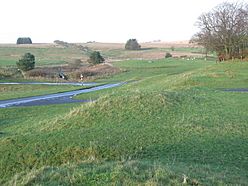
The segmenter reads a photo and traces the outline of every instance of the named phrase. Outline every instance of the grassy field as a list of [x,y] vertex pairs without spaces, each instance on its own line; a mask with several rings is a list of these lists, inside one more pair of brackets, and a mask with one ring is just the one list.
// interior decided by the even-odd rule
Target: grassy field
[[69,63],[75,59],[80,59],[83,57],[81,52],[80,51],[73,48],[64,48],[58,47],[51,45],[46,46],[36,44],[38,45],[30,46],[31,45],[25,46],[21,46],[11,45],[7,46],[3,45],[2,47],[0,44],[0,67],[7,66],[14,66],[16,65],[16,61],[23,55],[28,52],[29,52],[35,55],[36,59],[36,66],[58,65],[65,64]]
[[[113,62],[126,60],[131,61],[149,60],[148,62],[153,62],[153,60],[160,60],[165,58],[165,54],[168,52],[172,53],[173,57],[178,58],[184,58],[189,60],[197,58],[201,58],[205,55],[200,53],[203,49],[187,43],[179,44],[173,44],[174,51],[171,50],[172,44],[170,43],[164,43],[142,43],[142,49],[133,51],[124,49],[124,43],[93,43],[71,44],[64,46],[53,44],[38,44],[26,45],[4,44],[0,44],[0,81],[50,81],[54,82],[59,81],[59,73],[62,72],[66,75],[69,81],[80,81],[80,74],[84,75],[83,81],[92,81],[114,75],[120,70],[112,67],[111,64]],[[16,62],[27,52],[34,54],[36,61],[34,69],[26,73],[21,73],[16,66]],[[89,52],[95,50],[100,51],[108,65],[103,68],[92,67],[87,61],[89,56],[82,48],[88,47]],[[137,69],[137,73],[142,73],[142,70]]]
[[[197,60],[193,61],[171,59],[165,60],[152,60],[117,62],[113,65],[120,67],[124,72],[103,80],[104,82],[129,81],[129,83],[121,87],[78,96],[78,98],[91,98],[96,101],[90,103],[1,109],[0,114],[0,184],[5,185],[128,185],[182,185],[184,175],[188,176],[188,185],[248,185],[248,112],[248,93],[224,92],[221,88],[248,88],[247,84],[248,62],[231,62],[216,64],[212,61]],[[2,100],[5,94],[0,94]],[[16,93],[20,92],[17,88]]]
[[166,52],[172,53],[171,54],[175,57],[186,56],[191,57],[189,56],[196,57],[200,57],[204,56],[204,50],[201,48],[196,48],[186,47],[174,48],[173,52],[170,48],[164,48],[153,47],[149,48],[143,48],[140,50],[132,51],[126,50],[123,48],[118,48],[114,49],[108,48],[103,48],[101,52],[102,52],[103,56],[107,58],[109,60],[117,60],[136,59],[145,59],[149,60],[156,59],[163,59],[165,56]]
[[[17,61],[23,55],[28,52],[34,54],[36,58],[36,66],[63,65],[72,63],[76,59],[81,59],[84,63],[88,58],[85,52],[80,51],[78,48],[73,47],[69,47],[65,48],[54,44],[44,44],[22,45],[15,45],[0,45],[0,67],[11,66],[15,66]],[[143,49],[138,51],[129,51],[124,49],[124,44],[114,44],[100,43],[96,43],[86,44],[84,43],[80,45],[87,46],[91,51],[96,50],[100,51],[103,56],[108,60],[112,61],[113,60],[140,59],[159,59],[164,58],[166,52],[171,52],[175,56],[188,55],[199,56],[203,56],[198,52],[202,52],[203,49],[192,46],[188,44],[180,45],[175,45],[174,51],[171,51],[169,44],[162,44],[160,43],[156,44],[143,43],[142,45]]]

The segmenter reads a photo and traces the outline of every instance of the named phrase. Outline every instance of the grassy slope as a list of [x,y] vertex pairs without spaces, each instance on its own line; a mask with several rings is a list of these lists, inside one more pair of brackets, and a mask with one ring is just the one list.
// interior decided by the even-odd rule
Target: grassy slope
[[115,64],[128,70],[127,72],[113,77],[108,81],[137,80],[122,87],[80,96],[86,96],[94,98],[99,97],[98,101],[81,105],[81,104],[2,109],[0,113],[0,183],[15,184],[39,184],[43,185],[74,184],[92,184],[96,185],[117,184],[135,185],[140,184],[155,185],[178,184],[182,183],[182,174],[186,174],[190,178],[189,183],[199,182],[205,185],[228,184],[247,184],[248,161],[247,157],[248,151],[247,128],[248,114],[247,93],[220,92],[217,88],[236,87],[247,87],[247,78],[246,78],[248,63],[229,63],[216,65],[211,62],[196,61],[192,62],[184,61],[161,60],[150,63],[146,61],[130,61]]
[[36,59],[36,66],[53,65],[66,64],[66,63],[71,61],[74,59],[78,59],[82,58],[82,53],[78,50],[71,48],[63,48],[49,47],[45,48],[25,47],[0,47],[0,67],[3,66],[14,66],[16,65],[16,61],[25,53],[29,52],[35,55]]

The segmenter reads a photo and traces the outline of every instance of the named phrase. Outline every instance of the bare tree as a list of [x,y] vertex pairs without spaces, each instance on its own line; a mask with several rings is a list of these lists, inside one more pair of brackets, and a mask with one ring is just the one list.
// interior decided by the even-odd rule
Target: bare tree
[[240,3],[233,3],[225,2],[215,7],[212,11],[203,14],[198,18],[197,25],[200,31],[192,37],[191,41],[199,44],[203,46],[208,50],[216,51],[220,55],[224,55],[228,59],[235,57],[240,57],[245,54],[245,51],[248,47],[248,4]]

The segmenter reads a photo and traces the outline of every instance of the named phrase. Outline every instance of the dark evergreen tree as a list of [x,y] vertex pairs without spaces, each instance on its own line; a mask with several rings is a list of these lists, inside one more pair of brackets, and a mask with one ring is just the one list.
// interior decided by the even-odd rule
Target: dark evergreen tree
[[88,62],[94,65],[97,64],[103,63],[105,60],[101,55],[100,52],[96,51],[95,51],[90,54],[90,58],[89,58]]
[[16,63],[18,68],[23,71],[28,71],[34,69],[35,65],[35,56],[33,54],[29,53],[25,53],[17,63]]
[[32,42],[31,38],[27,37],[22,37],[17,39],[17,44],[32,44]]
[[125,47],[125,49],[128,50],[139,50],[141,47],[137,41],[136,39],[130,39],[126,42]]

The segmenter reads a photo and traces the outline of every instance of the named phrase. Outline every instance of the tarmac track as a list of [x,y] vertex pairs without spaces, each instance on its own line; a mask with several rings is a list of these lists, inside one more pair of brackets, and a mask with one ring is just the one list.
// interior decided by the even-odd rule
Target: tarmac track
[[[117,87],[127,83],[128,82],[122,82],[118,83],[101,85],[90,88],[83,89],[66,92],[51,94],[39,96],[35,96],[23,98],[14,99],[6,100],[0,100],[0,108],[14,107],[27,106],[37,106],[41,105],[60,104],[70,103],[83,102],[87,102],[90,100],[77,100],[73,99],[73,96],[84,93],[92,92],[105,89]],[[8,85],[29,84],[38,85],[62,85],[89,86],[96,85],[96,83],[46,83],[30,82],[26,82],[20,83],[22,82],[14,83],[16,82],[13,82],[9,83],[0,83],[1,86],[1,84]],[[231,92],[248,92],[248,88],[234,88],[230,89],[222,89],[222,91]]]
[[248,92],[248,88],[232,88],[228,89],[224,89],[224,91],[229,92]]
[[[77,100],[73,99],[73,96],[84,93],[92,92],[100,90],[112,88],[120,86],[124,84],[126,84],[126,82],[119,82],[121,83],[117,83],[101,85],[90,88],[83,89],[66,92],[51,94],[39,96],[35,96],[23,98],[5,100],[1,100],[0,103],[0,108],[27,106],[37,106],[41,105],[60,104],[70,103],[81,102],[87,102],[90,100]],[[3,83],[6,84],[35,84],[33,83]],[[39,83],[34,83],[37,84],[41,84]],[[43,84],[45,83],[40,83]],[[92,85],[94,84],[89,84]]]

